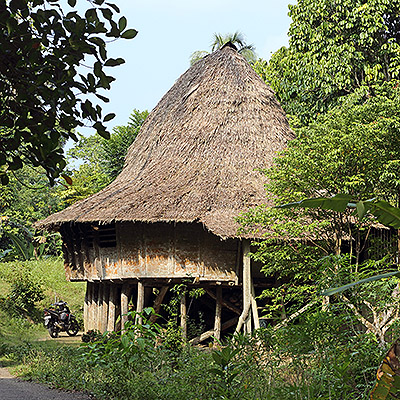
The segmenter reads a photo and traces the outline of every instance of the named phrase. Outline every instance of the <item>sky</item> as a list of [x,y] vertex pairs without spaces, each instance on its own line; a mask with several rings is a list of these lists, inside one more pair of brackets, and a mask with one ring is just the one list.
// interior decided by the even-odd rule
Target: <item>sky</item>
[[[116,117],[106,125],[110,129],[118,125],[126,125],[133,109],[151,111],[175,82],[190,66],[189,60],[192,53],[198,50],[209,50],[214,33],[226,34],[238,31],[244,34],[247,44],[253,44],[259,57],[268,60],[273,52],[288,44],[287,34],[290,22],[288,15],[288,4],[295,4],[296,0],[204,0],[200,1],[182,0],[114,0],[128,21],[128,28],[135,28],[139,33],[134,39],[128,40],[120,39],[108,45],[108,56],[113,58],[122,57],[127,62],[120,66],[107,69],[117,80],[111,84],[111,90],[104,93],[110,100],[109,104],[99,103],[103,109],[103,115],[114,111]],[[95,133],[87,128],[79,131],[85,135]]]

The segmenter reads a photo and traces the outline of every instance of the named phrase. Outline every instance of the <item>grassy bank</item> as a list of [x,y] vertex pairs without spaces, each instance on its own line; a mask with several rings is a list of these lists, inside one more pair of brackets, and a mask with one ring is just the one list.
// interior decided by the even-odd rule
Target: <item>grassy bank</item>
[[[25,342],[33,341],[39,336],[43,336],[46,332],[42,324],[43,308],[49,306],[56,298],[68,302],[72,311],[77,315],[78,319],[82,319],[83,306],[85,289],[85,284],[78,282],[70,282],[66,280],[62,260],[57,258],[51,258],[42,260],[4,262],[0,264],[0,344],[18,345]],[[30,298],[40,300],[29,303]]]
[[83,305],[85,286],[85,282],[70,282],[66,280],[63,264],[63,260],[58,258],[47,258],[49,259],[26,261],[19,261],[0,263],[0,293],[4,294],[9,293],[12,284],[21,276],[28,276],[32,278],[34,282],[42,286],[45,297],[42,301],[38,303],[38,308],[54,302],[55,298],[61,299],[67,302],[75,312],[82,309]]

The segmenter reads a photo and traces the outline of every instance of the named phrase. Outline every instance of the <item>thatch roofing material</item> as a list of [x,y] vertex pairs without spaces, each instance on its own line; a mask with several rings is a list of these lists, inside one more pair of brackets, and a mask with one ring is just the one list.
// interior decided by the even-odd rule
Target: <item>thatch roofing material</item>
[[240,54],[230,46],[226,46],[198,62],[182,75],[149,115],[142,127],[138,136],[128,152],[123,170],[113,183],[98,193],[67,208],[41,221],[41,227],[56,229],[58,225],[68,222],[95,222],[106,223],[115,221],[168,222],[201,222],[211,231],[221,237],[237,237],[237,224],[234,219],[239,213],[253,206],[265,203],[264,176],[255,169],[271,167],[275,153],[282,150],[293,136],[284,113],[270,88],[264,83]]

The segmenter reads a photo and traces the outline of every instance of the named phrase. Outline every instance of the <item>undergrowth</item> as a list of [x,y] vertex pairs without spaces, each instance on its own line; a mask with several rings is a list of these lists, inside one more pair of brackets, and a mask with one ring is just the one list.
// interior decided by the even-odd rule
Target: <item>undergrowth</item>
[[366,399],[374,383],[376,370],[383,356],[374,338],[346,328],[347,321],[331,312],[315,312],[298,324],[277,330],[263,328],[252,335],[237,335],[213,348],[195,348],[184,344],[173,351],[164,344],[164,330],[156,324],[145,324],[139,327],[131,323],[124,334],[101,335],[77,348],[66,347],[56,348],[29,346],[16,350],[12,356],[24,361],[18,372],[23,377],[49,383],[56,387],[72,390],[88,391],[98,399],[142,400],[171,399],[226,399],[309,400],[316,399],[335,400]]
[[[78,346],[63,345],[54,341],[41,342],[36,340],[37,336],[44,333],[44,328],[27,318],[10,314],[10,307],[0,308],[0,358],[13,365],[21,378],[37,380],[61,389],[86,391],[97,399],[140,400],[196,399],[201,400],[255,399],[278,400],[366,400],[375,380],[376,371],[383,355],[374,337],[363,333],[357,329],[357,324],[350,315],[333,308],[323,312],[315,309],[304,315],[302,320],[276,330],[272,328],[260,329],[252,335],[236,335],[210,348],[194,348],[182,340],[178,330],[148,323],[150,308],[142,314],[144,324],[140,326],[134,324],[136,314],[132,313],[123,333],[95,334],[88,336],[89,341]],[[53,300],[54,292],[73,307],[83,304],[84,286],[65,281],[63,268],[61,260],[8,263],[0,263],[0,285],[6,289],[2,298],[19,298],[19,310],[27,309],[33,305],[23,299],[25,293],[39,293],[38,287],[43,291],[44,299],[33,304],[39,309]],[[17,281],[21,273],[30,278],[26,281]]]

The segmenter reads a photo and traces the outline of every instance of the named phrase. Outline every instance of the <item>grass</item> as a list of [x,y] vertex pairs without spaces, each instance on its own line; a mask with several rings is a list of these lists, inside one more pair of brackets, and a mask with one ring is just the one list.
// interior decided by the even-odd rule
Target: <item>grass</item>
[[0,287],[1,293],[8,293],[10,286],[18,274],[29,274],[35,278],[41,285],[44,291],[45,299],[37,305],[41,307],[47,306],[55,301],[55,299],[66,301],[74,313],[82,312],[85,293],[85,282],[70,282],[66,280],[63,263],[62,259],[56,258],[50,258],[46,259],[26,261],[0,262]]
[[[41,338],[45,338],[48,334],[42,323],[42,311],[44,307],[48,307],[55,299],[67,301],[73,313],[77,316],[78,320],[82,318],[85,290],[85,282],[70,282],[66,280],[63,263],[62,259],[56,258],[47,258],[49,259],[38,260],[5,262],[0,262],[0,284],[1,296],[3,299],[9,296],[12,285],[20,276],[30,276],[34,282],[41,286],[44,295],[44,299],[36,303],[34,313],[31,317],[25,318],[14,314],[4,307],[4,302],[0,303],[0,348],[0,356],[3,357],[3,363],[7,361],[4,357],[8,355],[8,360],[13,359],[16,364],[20,363],[24,359],[17,354],[25,354],[26,349]],[[44,351],[60,344],[50,340],[39,344]]]

